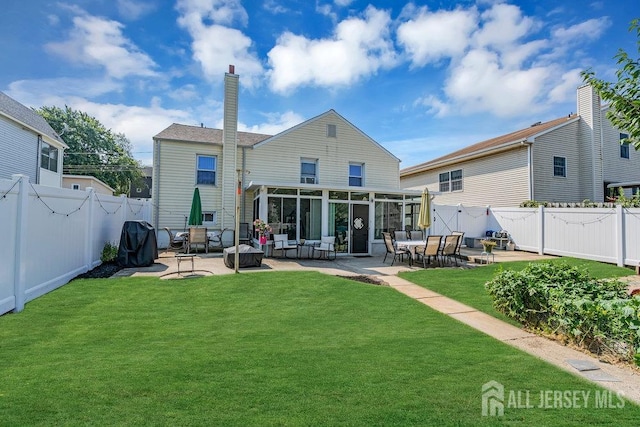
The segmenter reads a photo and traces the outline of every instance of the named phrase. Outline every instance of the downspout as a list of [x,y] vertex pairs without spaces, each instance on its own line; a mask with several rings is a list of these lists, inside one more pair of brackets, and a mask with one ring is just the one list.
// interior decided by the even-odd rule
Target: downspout
[[241,170],[242,168],[241,181],[241,217],[244,221],[246,218],[246,206],[245,181],[247,172],[246,169],[246,147],[243,146],[242,149]]
[[37,151],[36,156],[37,160],[36,171],[35,183],[40,185],[40,176],[41,162],[42,144],[43,140],[41,135],[37,135]]
[[159,178],[160,174],[160,144],[158,140],[155,140],[154,145],[154,162],[152,184],[152,200],[154,209],[154,213],[153,218],[155,222],[153,225],[156,230],[158,230],[159,224],[159,197],[160,191],[159,186],[160,182]]
[[534,200],[534,174],[532,158],[532,143],[529,143],[527,149],[529,177],[529,195],[528,200]]

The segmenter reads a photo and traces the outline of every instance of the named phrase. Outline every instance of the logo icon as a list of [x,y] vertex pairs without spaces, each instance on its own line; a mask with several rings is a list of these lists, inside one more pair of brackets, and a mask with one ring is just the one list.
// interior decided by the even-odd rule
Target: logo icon
[[354,227],[354,228],[359,230],[363,228],[364,226],[364,222],[363,218],[358,217],[356,218],[355,218],[353,223]]
[[482,416],[504,416],[504,387],[501,383],[492,380],[482,385]]

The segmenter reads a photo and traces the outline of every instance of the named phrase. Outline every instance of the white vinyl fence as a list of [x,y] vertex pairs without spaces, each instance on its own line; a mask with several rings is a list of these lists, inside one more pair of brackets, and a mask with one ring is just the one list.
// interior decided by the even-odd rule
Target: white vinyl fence
[[616,264],[620,266],[638,266],[640,262],[640,208],[625,208],[618,206],[608,208],[500,208],[433,205],[433,222],[428,233],[446,235],[453,231],[465,231],[465,237],[483,237],[488,230],[506,230],[516,245],[516,249],[543,254],[567,256]]
[[151,207],[149,202],[99,194],[90,189],[82,191],[31,184],[26,176],[16,174],[13,180],[0,180],[0,233],[3,237],[3,242],[0,246],[0,315],[12,310],[21,311],[26,303],[69,282],[73,278],[99,265],[103,246],[108,241],[118,246],[123,223],[130,220],[151,220]]

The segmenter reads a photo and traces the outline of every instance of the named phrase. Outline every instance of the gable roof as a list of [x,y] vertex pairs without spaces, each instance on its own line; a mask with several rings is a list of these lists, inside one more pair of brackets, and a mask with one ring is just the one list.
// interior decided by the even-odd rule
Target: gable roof
[[307,120],[281,132],[267,139],[260,141],[259,145],[266,144],[271,141],[309,124],[313,122],[321,119],[329,115],[335,115],[354,130],[360,134],[365,138],[382,150],[396,161],[400,162],[400,159],[398,158],[376,141],[370,137],[334,110],[331,109],[317,116]]
[[[166,140],[190,142],[207,143],[219,145],[223,145],[223,130],[198,126],[185,125],[174,123],[153,137],[154,140],[162,139]],[[271,135],[237,131],[238,146],[252,146],[263,140],[270,138]]]
[[499,150],[503,150],[511,146],[519,144],[523,142],[530,142],[537,137],[557,128],[564,126],[579,119],[579,115],[574,114],[566,116],[549,121],[544,123],[540,122],[534,124],[527,128],[522,129],[503,135],[473,144],[453,152],[424,163],[403,169],[400,172],[401,177],[426,171],[454,161],[458,162],[472,158],[492,154]]
[[62,139],[53,129],[46,120],[32,109],[11,98],[2,92],[0,92],[0,115],[3,115],[14,121],[15,121],[37,133],[47,137],[51,140],[55,141],[65,148],[67,148],[67,146]]

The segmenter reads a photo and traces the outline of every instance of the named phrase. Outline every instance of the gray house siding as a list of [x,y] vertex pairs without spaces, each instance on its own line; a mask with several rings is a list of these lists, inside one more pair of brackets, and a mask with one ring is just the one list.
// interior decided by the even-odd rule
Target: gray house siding
[[37,175],[39,152],[38,136],[34,133],[17,126],[15,123],[0,115],[0,154],[0,178],[11,179],[12,174],[23,174],[29,176],[30,182],[37,182]]
[[[585,167],[584,163],[586,160],[580,157],[583,150],[580,149],[579,135],[581,131],[579,122],[574,122],[537,137],[532,145],[533,183],[533,199],[538,201],[559,202],[578,202],[590,197],[589,187],[584,187],[581,183],[585,178],[585,170],[590,171],[591,167]],[[566,177],[554,176],[554,156],[566,158]]]

